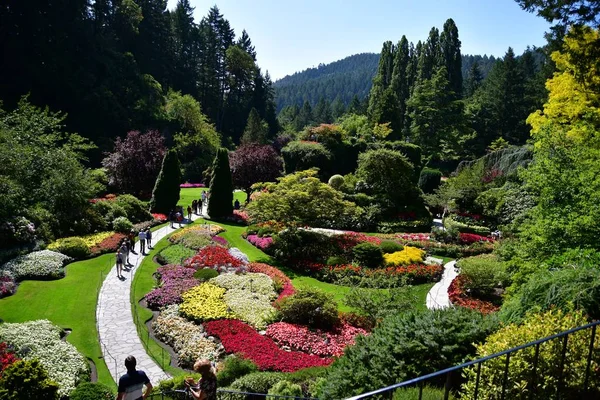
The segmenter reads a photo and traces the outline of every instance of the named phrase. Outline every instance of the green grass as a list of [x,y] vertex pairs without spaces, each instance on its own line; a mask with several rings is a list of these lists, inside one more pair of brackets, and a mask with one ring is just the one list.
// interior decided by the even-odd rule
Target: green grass
[[74,345],[83,355],[95,363],[98,374],[98,381],[114,388],[115,384],[103,359],[96,329],[96,308],[98,293],[104,278],[114,264],[114,255],[110,253],[91,259],[70,264],[66,268],[66,277],[62,279],[53,281],[23,281],[14,295],[0,300],[0,317],[6,322],[22,322],[41,319],[47,319],[64,329],[72,329],[72,333],[67,336],[67,341]]
[[[180,191],[180,199],[177,205],[187,208],[187,206],[191,205],[193,200],[197,200],[201,198],[201,193],[209,189],[205,188],[182,188]],[[243,206],[246,200],[246,195],[244,192],[236,191],[234,194],[234,202],[236,198]]]

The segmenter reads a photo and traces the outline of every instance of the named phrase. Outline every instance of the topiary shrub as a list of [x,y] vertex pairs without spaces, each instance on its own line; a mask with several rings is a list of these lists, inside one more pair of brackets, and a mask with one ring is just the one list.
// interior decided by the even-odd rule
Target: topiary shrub
[[218,150],[212,168],[212,174],[210,184],[210,198],[208,204],[208,213],[211,218],[221,218],[229,216],[233,213],[233,185],[227,149],[222,148]]
[[52,243],[48,246],[48,250],[56,251],[63,254],[76,259],[83,259],[87,258],[90,254],[90,249],[83,239],[79,237],[69,237],[60,239]]
[[47,372],[37,359],[32,360],[21,360],[16,362],[7,368],[2,373],[2,379],[0,379],[0,398],[8,400],[35,400],[40,399],[49,400],[58,399],[58,385],[49,378]]
[[425,193],[433,193],[440,186],[442,174],[439,170],[427,168],[424,168],[421,172],[419,178],[418,185],[421,190]]
[[329,266],[344,265],[348,263],[342,256],[332,256],[328,258],[326,264]]
[[494,317],[484,317],[478,312],[461,308],[449,308],[442,310],[430,310],[426,312],[411,312],[391,315],[383,320],[370,336],[358,336],[355,345],[347,348],[344,355],[335,361],[330,368],[326,382],[319,394],[318,398],[329,399],[346,398],[440,370],[461,363],[465,357],[475,354],[474,343],[481,343],[498,326]]
[[165,154],[160,172],[157,178],[152,194],[152,198],[150,202],[150,208],[153,212],[167,214],[176,207],[180,195],[181,173],[181,166],[176,152],[173,148]]
[[336,190],[341,190],[341,189],[344,184],[344,177],[341,175],[338,174],[331,176],[328,182],[329,185]]
[[461,274],[464,278],[463,284],[463,288],[469,290],[475,297],[487,296],[493,293],[495,288],[503,286],[503,282],[507,279],[505,267],[504,265],[495,254],[485,254],[461,259],[457,263]]
[[367,242],[363,242],[355,246],[352,250],[353,258],[356,263],[362,266],[370,268],[376,268],[383,263],[383,254],[381,248],[376,245]]
[[294,141],[285,146],[280,152],[284,160],[284,165],[285,173],[287,174],[312,168],[318,168],[322,178],[331,168],[332,153],[319,143],[311,142]]
[[325,262],[330,255],[335,253],[337,249],[332,238],[324,234],[312,231],[291,228],[281,232],[277,235],[273,237],[274,241],[271,249],[275,257],[282,262],[291,263],[298,263],[302,261]]
[[127,216],[133,223],[137,223],[145,221],[152,220],[152,216],[148,210],[148,206],[146,204],[132,195],[126,194],[118,196],[114,203],[121,207],[125,210]]
[[317,328],[330,329],[337,325],[339,321],[337,310],[337,305],[333,299],[333,296],[317,289],[311,288],[300,289],[294,294],[284,298],[278,302],[279,310],[283,321],[302,325],[306,325]]
[[224,360],[222,368],[217,374],[218,384],[220,386],[227,386],[231,384],[239,378],[248,374],[259,371],[255,363],[250,360],[239,357],[235,355],[231,355]]
[[[590,349],[590,330],[582,330],[568,336],[567,349],[564,355],[564,369],[562,368],[563,342],[562,338],[543,343],[540,347],[537,363],[535,386],[532,377],[535,354],[535,345],[511,354],[506,385],[505,399],[530,399],[530,393],[535,392],[535,399],[550,399],[556,396],[557,385],[561,382],[561,398],[596,398],[600,394],[597,374],[592,373],[588,397],[584,396],[584,382],[588,353]],[[565,313],[559,310],[552,310],[546,313],[529,315],[521,325],[511,324],[489,336],[484,344],[477,345],[477,359],[576,327],[584,325],[588,322],[582,312]],[[480,380],[478,384],[478,398],[486,399],[501,398],[503,387],[506,357],[496,357],[481,364]],[[464,392],[463,398],[469,399],[474,397],[477,377],[477,365],[462,371],[468,382],[461,387]],[[593,347],[593,353],[590,370],[597,371],[599,366],[600,342],[596,340]]]
[[281,380],[268,390],[268,395],[278,396],[301,397],[303,395],[301,386],[290,382],[285,380]]
[[123,233],[127,233],[130,232],[133,227],[133,225],[129,220],[128,218],[124,217],[119,217],[112,221],[113,230],[117,232]]
[[115,395],[111,389],[107,386],[101,383],[84,382],[77,386],[75,390],[71,394],[69,397],[70,400],[110,400],[114,399]]
[[200,269],[195,272],[193,276],[200,281],[207,281],[219,275],[219,272],[213,269],[209,268],[203,268],[205,269]]
[[390,254],[396,252],[404,250],[404,246],[396,242],[392,241],[385,241],[381,242],[380,247],[381,251],[385,254]]

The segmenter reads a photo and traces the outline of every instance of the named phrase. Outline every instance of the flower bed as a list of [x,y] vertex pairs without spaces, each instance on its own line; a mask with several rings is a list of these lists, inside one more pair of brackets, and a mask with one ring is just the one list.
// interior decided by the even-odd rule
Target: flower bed
[[273,286],[273,282],[271,278],[264,274],[256,273],[248,273],[243,275],[229,274],[223,274],[210,280],[210,283],[214,284],[227,290],[223,297],[228,307],[242,320],[248,323],[258,329],[262,329],[266,328],[267,324],[273,320],[276,310],[271,304],[277,296]]
[[187,259],[195,255],[196,251],[194,250],[179,244],[169,246],[164,249],[157,255],[156,259],[159,263],[163,265],[170,264],[182,264]]
[[304,326],[282,322],[270,324],[266,331],[266,335],[272,339],[280,346],[287,346],[294,350],[302,351],[307,353],[325,357],[333,356],[337,357],[343,355],[345,347],[354,344],[355,338],[358,334],[366,335],[368,334],[365,330],[344,324],[334,331],[330,332],[318,329],[312,330]]
[[1,380],[2,373],[5,369],[14,363],[19,360],[14,353],[10,351],[6,343],[1,341],[0,346],[0,378]]
[[61,397],[68,396],[80,382],[89,381],[90,375],[87,361],[77,350],[73,345],[61,339],[62,329],[46,320],[38,320],[21,323],[8,323],[0,324],[0,340],[17,349],[27,348],[29,351],[21,357],[26,360],[38,359],[48,372],[49,378],[59,384],[59,393]]
[[272,237],[260,237],[257,235],[250,234],[252,235],[247,235],[247,239],[251,244],[260,249],[264,251],[265,250],[270,247],[273,243],[273,241]]
[[279,348],[271,338],[261,335],[248,325],[238,320],[219,320],[215,321],[207,322],[204,326],[208,334],[219,337],[227,353],[238,353],[243,357],[251,360],[258,365],[259,370],[269,370],[287,372],[293,372],[305,368],[317,366],[325,366],[331,363],[332,359],[321,358],[315,355],[311,355],[296,351],[285,351]]
[[281,290],[277,299],[274,303],[283,298],[291,295],[295,293],[296,291],[290,279],[282,272],[278,269],[267,264],[259,263],[250,263],[248,266],[248,272],[260,273],[264,274],[270,277],[273,281],[275,288]]
[[484,314],[489,314],[498,311],[499,307],[495,305],[491,302],[471,297],[463,289],[463,287],[465,276],[458,275],[451,283],[448,290],[449,299],[454,305],[477,310]]
[[237,258],[231,255],[227,249],[216,245],[204,247],[193,257],[185,261],[184,266],[190,268],[198,269],[207,268],[212,268],[222,273],[225,272],[237,272],[235,273],[245,272],[245,263]]
[[235,318],[235,315],[230,310],[223,297],[226,290],[211,283],[204,283],[189,290],[181,295],[183,302],[180,307],[180,314],[189,319],[198,322],[202,322],[216,319],[229,318]]
[[494,239],[484,236],[476,234],[468,233],[459,233],[459,240],[462,244],[466,244],[468,245],[479,242],[488,242],[493,243]]
[[91,254],[94,256],[111,252],[116,252],[120,245],[122,241],[126,236],[121,233],[113,233],[113,234],[90,248]]
[[223,247],[229,247],[229,243],[228,242],[225,238],[218,236],[213,236],[212,239],[213,242]]
[[64,265],[73,259],[62,254],[48,250],[44,250],[30,253],[26,255],[20,256],[0,266],[0,271],[8,271],[13,275],[16,281],[28,279],[58,279],[64,277]]
[[179,316],[179,305],[171,305],[166,307],[152,323],[152,327],[157,338],[167,344],[171,346],[178,356],[178,363],[181,368],[192,368],[196,360],[201,359],[208,359],[216,361],[222,351],[222,346],[218,345],[213,341],[208,339],[202,327],[187,320]]
[[176,243],[185,235],[191,232],[195,232],[201,234],[207,234],[211,236],[214,236],[225,230],[218,225],[206,224],[202,224],[200,225],[194,225],[187,227],[181,229],[172,234],[169,239],[172,243]]
[[384,254],[384,261],[386,265],[391,266],[395,266],[408,265],[416,263],[423,263],[425,256],[425,251],[418,248],[409,246],[405,246],[403,250],[389,254]]
[[170,238],[171,243],[178,244],[182,245],[188,248],[195,250],[199,250],[213,242],[211,235],[208,231],[191,230],[181,235],[172,235]]
[[187,183],[180,184],[180,188],[204,188],[205,186],[205,184],[201,183],[189,183],[185,182]]
[[194,270],[174,265],[167,265],[156,269],[162,282],[161,286],[148,293],[145,297],[148,307],[156,310],[164,306],[181,303],[182,299],[181,295],[186,291],[198,285],[199,281],[193,278]]
[[167,221],[167,215],[160,213],[153,213],[151,214],[154,219],[161,222]]
[[15,293],[16,289],[16,283],[14,277],[12,273],[7,271],[0,271],[0,298],[4,297],[9,296]]

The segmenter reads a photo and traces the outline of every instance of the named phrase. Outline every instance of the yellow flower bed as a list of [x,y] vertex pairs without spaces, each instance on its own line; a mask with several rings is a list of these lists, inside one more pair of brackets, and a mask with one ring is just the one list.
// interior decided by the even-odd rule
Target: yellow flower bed
[[236,318],[235,314],[231,312],[224,300],[224,295],[226,290],[210,283],[204,283],[189,290],[182,294],[183,302],[180,307],[180,314],[189,319],[199,322],[218,319],[229,318]]
[[392,266],[408,265],[416,263],[423,263],[426,252],[425,251],[415,247],[405,246],[403,250],[389,254],[385,254],[384,257],[385,264]]
[[62,244],[65,241],[73,238],[77,238],[82,239],[87,246],[91,248],[97,245],[107,238],[115,234],[112,230],[107,232],[102,232],[88,235],[84,236],[79,236],[63,238],[57,240],[53,242],[48,245],[47,249],[55,251],[61,248]]
[[209,225],[202,224],[200,225],[194,225],[179,230],[171,235],[168,239],[173,243],[179,242],[182,237],[190,232],[207,233],[212,236],[214,236],[224,231],[224,230],[221,226],[211,224]]

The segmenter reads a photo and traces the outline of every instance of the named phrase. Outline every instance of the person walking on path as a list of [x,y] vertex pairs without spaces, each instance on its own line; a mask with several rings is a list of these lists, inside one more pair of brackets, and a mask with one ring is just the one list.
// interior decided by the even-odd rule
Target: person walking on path
[[202,209],[203,205],[203,199],[201,199],[203,198],[199,199],[197,203],[198,207],[199,210],[198,215],[202,215],[203,211]]
[[152,242],[151,244],[152,236],[152,232],[150,228],[147,228],[146,231],[146,240],[147,248],[150,249],[152,248]]
[[192,217],[192,207],[190,206],[187,207],[188,223],[191,223]]
[[130,264],[129,259],[129,250],[130,252],[129,242],[127,238],[124,238],[121,247],[121,251],[123,258],[123,263],[124,265],[128,265]]
[[198,213],[197,204],[197,200],[194,199],[192,202],[192,209],[194,214],[197,214]]
[[138,236],[139,237],[140,249],[140,254],[144,255],[145,253],[146,236],[146,232],[142,229],[140,229]]
[[[136,370],[136,366],[137,362],[134,356],[129,355],[125,361],[125,365],[127,373],[120,377],[118,385],[118,394],[115,400],[144,400],[149,396],[153,388],[152,384],[144,371]],[[144,385],[146,388],[145,392],[143,391]]]
[[191,376],[185,379],[185,385],[189,390],[192,398],[202,400],[217,400],[217,380],[214,367],[209,360],[198,360],[194,365],[194,371],[201,373],[201,378],[196,384]]
[[129,251],[134,254],[138,254],[135,252],[134,246],[136,234],[134,229],[131,229],[130,233],[128,235],[129,244],[128,242],[129,247]]
[[174,210],[171,210],[169,213],[168,218],[170,222],[170,227],[173,228],[174,228],[174,224],[175,214]]
[[175,217],[179,225],[179,228],[181,228],[181,222],[183,218],[183,210],[180,211],[179,208],[175,214]]
[[123,256],[119,248],[116,253],[116,262],[117,276],[120,280],[122,278],[123,260]]

